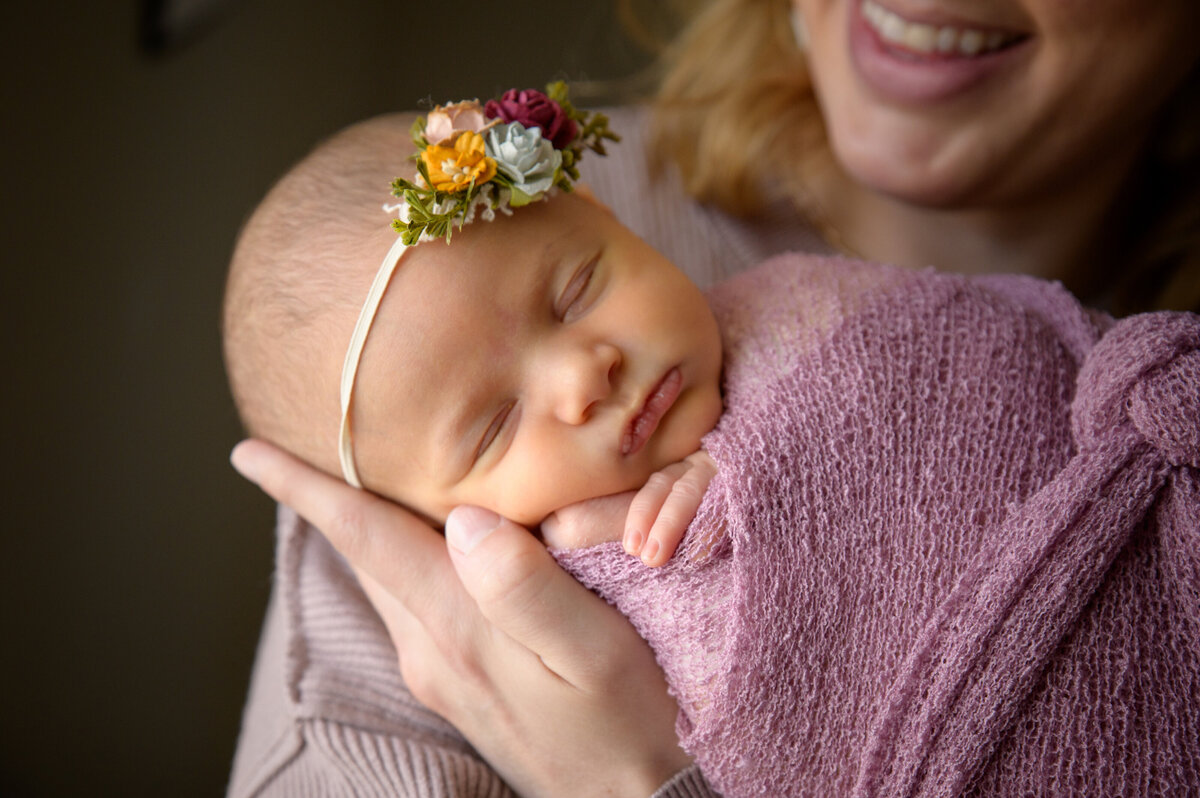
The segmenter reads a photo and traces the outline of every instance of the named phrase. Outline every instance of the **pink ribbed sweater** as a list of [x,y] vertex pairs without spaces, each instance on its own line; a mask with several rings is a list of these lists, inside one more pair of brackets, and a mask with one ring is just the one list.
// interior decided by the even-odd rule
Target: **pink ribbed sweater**
[[681,707],[679,735],[709,779],[728,798],[741,796],[1200,795],[1200,317],[1160,313],[1118,322],[1087,313],[1058,286],[1020,277],[966,278],[788,255],[714,290],[713,299],[726,341],[726,414],[704,443],[719,469],[680,553],[663,569],[646,569],[613,544],[557,554],[566,567],[624,611],[655,650]]

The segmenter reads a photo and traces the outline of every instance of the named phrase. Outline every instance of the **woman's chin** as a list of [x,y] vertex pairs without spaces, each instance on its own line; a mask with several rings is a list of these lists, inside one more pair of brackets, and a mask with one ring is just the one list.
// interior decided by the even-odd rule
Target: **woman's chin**
[[960,209],[985,204],[992,187],[984,180],[972,175],[970,170],[938,168],[937,159],[891,156],[884,147],[873,150],[869,148],[840,152],[835,148],[835,156],[842,170],[853,183],[873,193],[911,205],[934,209],[955,208]]

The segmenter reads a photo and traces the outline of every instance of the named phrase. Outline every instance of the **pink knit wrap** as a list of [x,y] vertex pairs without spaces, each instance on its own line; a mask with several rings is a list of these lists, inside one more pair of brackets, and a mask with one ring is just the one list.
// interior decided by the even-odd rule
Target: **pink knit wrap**
[[613,544],[555,553],[566,568],[624,612],[654,649],[681,708],[678,727],[682,743],[724,796],[1129,795],[1200,794],[1200,319],[1190,314],[1152,314],[1114,323],[1086,312],[1060,287],[1020,277],[967,278],[787,255],[716,288],[710,296],[725,335],[726,414],[704,443],[720,469],[679,552],[663,569],[646,569]]

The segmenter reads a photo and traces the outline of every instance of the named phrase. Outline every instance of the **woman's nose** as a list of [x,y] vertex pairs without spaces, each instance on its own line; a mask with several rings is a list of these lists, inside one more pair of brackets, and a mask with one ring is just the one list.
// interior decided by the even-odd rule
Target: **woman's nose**
[[565,424],[582,424],[590,418],[595,407],[611,395],[622,360],[620,351],[610,344],[600,343],[577,347],[562,352],[558,362],[545,377],[549,392],[552,412]]

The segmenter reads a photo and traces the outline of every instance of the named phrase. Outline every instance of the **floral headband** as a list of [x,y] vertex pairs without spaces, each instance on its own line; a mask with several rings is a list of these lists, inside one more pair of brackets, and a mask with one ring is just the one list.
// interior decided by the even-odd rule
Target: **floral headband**
[[400,235],[383,260],[361,309],[343,364],[340,389],[341,421],[339,436],[339,459],[345,481],[356,487],[362,487],[354,461],[350,414],[354,383],[366,338],[392,274],[407,250],[418,243],[443,238],[449,243],[454,230],[479,219],[493,220],[497,211],[509,216],[513,209],[551,197],[557,190],[571,191],[579,176],[577,165],[586,149],[605,155],[603,140],[619,141],[604,114],[580,112],[569,102],[567,85],[560,81],[548,85],[546,93],[536,90],[510,90],[483,105],[476,100],[435,107],[426,117],[417,118],[412,129],[418,175],[414,181],[395,178],[391,193],[402,201],[383,208],[398,215],[391,225]]

